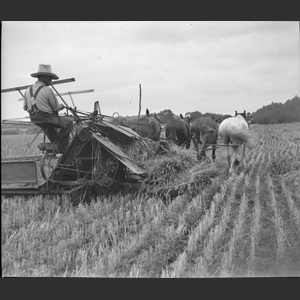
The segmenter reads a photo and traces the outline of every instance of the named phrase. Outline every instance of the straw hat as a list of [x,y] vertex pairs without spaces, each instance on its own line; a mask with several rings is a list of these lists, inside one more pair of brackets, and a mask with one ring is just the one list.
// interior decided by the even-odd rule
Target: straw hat
[[36,73],[31,74],[32,77],[37,77],[43,75],[51,76],[54,79],[59,79],[59,78],[56,74],[52,73],[51,66],[49,65],[40,64],[38,68],[38,72]]

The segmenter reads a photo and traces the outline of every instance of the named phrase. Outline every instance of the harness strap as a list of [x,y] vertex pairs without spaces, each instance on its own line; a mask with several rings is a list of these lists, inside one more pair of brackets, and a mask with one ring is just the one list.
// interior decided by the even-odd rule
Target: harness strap
[[30,87],[30,96],[36,98],[36,97],[39,92],[44,86],[45,85],[41,85],[41,87],[40,85],[33,96],[33,86]]
[[42,86],[39,86],[37,90],[35,92],[33,96],[33,86],[31,86],[29,90],[30,94],[30,98],[31,97],[28,101],[29,102],[28,106],[30,108],[26,111],[28,111],[30,115],[34,113],[39,112],[38,108],[35,102],[36,101],[31,99],[31,98],[35,99],[40,90],[44,87],[44,85],[40,85]]

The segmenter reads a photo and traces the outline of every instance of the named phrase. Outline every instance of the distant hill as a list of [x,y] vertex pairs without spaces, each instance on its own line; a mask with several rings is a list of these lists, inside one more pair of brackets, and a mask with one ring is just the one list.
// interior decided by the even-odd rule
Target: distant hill
[[272,102],[270,105],[264,106],[252,114],[253,123],[260,124],[272,124],[285,123],[300,122],[300,97],[295,96],[292,100],[288,100],[284,103],[276,103]]

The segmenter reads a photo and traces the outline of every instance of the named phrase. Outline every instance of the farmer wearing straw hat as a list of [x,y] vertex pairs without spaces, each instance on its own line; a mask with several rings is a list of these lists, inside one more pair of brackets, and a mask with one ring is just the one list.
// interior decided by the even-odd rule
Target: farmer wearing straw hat
[[[49,87],[53,79],[60,79],[56,74],[52,73],[51,66],[49,65],[40,64],[38,68],[38,72],[31,74],[31,76],[38,79],[33,86],[26,89],[23,109],[29,112],[31,121],[38,126],[38,124],[45,123],[51,123],[59,127],[57,134],[64,151],[69,144],[69,135],[73,128],[73,121],[70,117],[57,115],[59,111],[65,108],[64,104],[59,104],[53,90]],[[52,132],[56,128],[42,128],[52,144],[55,141]]]

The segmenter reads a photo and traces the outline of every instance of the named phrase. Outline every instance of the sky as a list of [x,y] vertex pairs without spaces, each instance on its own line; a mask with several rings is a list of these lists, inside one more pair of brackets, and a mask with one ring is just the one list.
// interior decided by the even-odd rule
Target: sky
[[[99,102],[101,113],[110,116],[116,112],[121,116],[129,116],[138,115],[139,109],[140,87],[141,85],[141,115],[145,114],[147,107],[152,114],[168,109],[177,115],[195,111],[234,115],[235,111],[241,112],[245,110],[251,113],[273,102],[279,103],[300,95],[299,28],[299,21],[2,21],[1,60],[1,89],[33,84],[37,80],[29,75],[37,72],[39,64],[48,64],[60,79],[76,78],[74,82],[59,84],[54,86],[59,93],[94,89],[93,93],[77,94],[72,96],[76,109],[92,113],[95,101]],[[29,115],[23,110],[19,92],[1,93],[1,119],[22,118]],[[71,97],[62,96],[66,103],[72,107]]]

